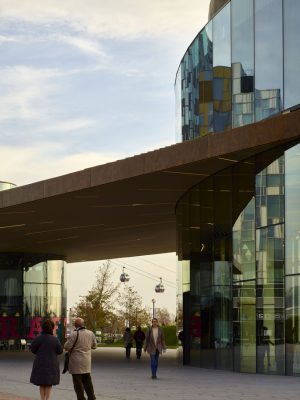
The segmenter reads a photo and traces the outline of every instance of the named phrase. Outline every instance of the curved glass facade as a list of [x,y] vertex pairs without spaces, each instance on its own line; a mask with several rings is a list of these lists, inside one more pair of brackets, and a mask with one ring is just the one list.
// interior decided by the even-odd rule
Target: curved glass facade
[[[281,147],[235,164],[191,188],[179,201],[176,208],[179,259],[177,304],[178,310],[178,328],[185,331],[184,362],[203,367],[254,373],[300,375],[300,213],[299,209],[300,199],[300,144],[290,148]],[[300,103],[300,79],[298,75],[300,60],[295,50],[300,39],[300,27],[296,20],[300,10],[299,0],[231,0],[199,33],[185,54],[178,70],[175,84],[177,104],[177,136],[180,136],[179,123],[181,119],[181,139],[187,140],[241,126],[273,116]]]
[[20,347],[21,339],[31,340],[41,332],[41,323],[44,318],[51,318],[56,326],[55,333],[62,341],[65,337],[66,307],[65,263],[57,258],[46,255],[6,253],[0,253],[0,349],[6,349],[11,346],[15,349]]
[[180,64],[175,80],[176,100],[176,119],[181,122],[181,129],[177,126],[177,134],[183,141],[207,134],[245,125],[271,116],[300,103],[300,81],[299,77],[300,57],[296,51],[300,36],[300,28],[297,22],[300,6],[298,0],[231,0],[199,33],[188,48]]

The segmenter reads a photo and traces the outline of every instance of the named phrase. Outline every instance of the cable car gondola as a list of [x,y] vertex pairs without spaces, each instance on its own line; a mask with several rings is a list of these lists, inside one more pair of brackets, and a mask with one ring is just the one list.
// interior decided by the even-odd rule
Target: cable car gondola
[[164,286],[162,283],[162,278],[160,278],[160,283],[155,286],[155,292],[158,293],[163,293],[165,291],[165,287]]
[[124,272],[125,268],[126,267],[123,267],[123,271],[121,275],[120,276],[120,281],[123,283],[127,282],[131,279],[130,278],[128,274]]

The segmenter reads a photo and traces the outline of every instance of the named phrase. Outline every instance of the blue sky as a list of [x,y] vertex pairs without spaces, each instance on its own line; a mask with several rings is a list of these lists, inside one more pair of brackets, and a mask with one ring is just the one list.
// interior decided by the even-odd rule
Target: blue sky
[[[155,149],[175,142],[175,128],[174,79],[180,61],[188,45],[207,20],[209,0],[154,0],[150,2],[145,0],[0,0],[0,127],[1,143],[0,147],[1,169],[0,178],[21,185],[67,173]],[[87,269],[86,262],[76,273]],[[170,261],[174,264],[174,254]]]

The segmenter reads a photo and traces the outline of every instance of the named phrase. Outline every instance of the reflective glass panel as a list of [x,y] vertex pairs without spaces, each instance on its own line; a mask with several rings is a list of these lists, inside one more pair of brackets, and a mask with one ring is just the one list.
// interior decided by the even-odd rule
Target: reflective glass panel
[[261,120],[281,111],[283,100],[283,54],[282,31],[282,0],[255,0],[255,112],[257,121]]
[[183,141],[195,138],[195,137],[199,136],[199,126],[200,122],[199,117],[199,35],[198,35],[188,49],[183,59],[181,66],[182,92],[182,106],[181,110],[182,116],[182,137]]
[[233,285],[233,332],[234,354],[234,370],[238,372],[256,373],[256,289],[255,280],[249,280],[247,281],[241,281]]
[[33,283],[46,283],[47,262],[45,261],[46,262],[41,262],[33,265],[29,262],[29,266],[25,266],[24,275],[24,282]]
[[181,66],[180,66],[177,73],[176,77],[175,86],[175,118],[176,116],[175,125],[176,141],[179,142],[183,141],[182,134],[182,108],[181,87]]
[[63,281],[64,267],[64,262],[60,260],[48,260],[47,263],[47,283],[51,283],[58,284],[60,285],[64,283]]
[[286,0],[284,3],[284,58],[285,63],[284,70],[284,109],[300,103],[300,52],[298,51],[300,39],[300,27],[299,22],[300,8],[300,4],[299,0]]
[[231,128],[231,66],[231,43],[230,20],[230,3],[219,12],[213,20],[213,103],[214,115],[213,122],[214,132],[220,132],[225,130]]
[[255,249],[255,199],[253,197],[237,220],[233,228],[233,281],[235,282],[255,279],[256,274]]
[[285,370],[284,345],[284,316],[285,306],[284,302],[285,298],[284,293],[284,225],[280,224],[263,228],[257,230],[256,249],[257,247],[257,342],[257,372],[271,374],[284,374]]
[[282,156],[272,163],[260,173],[256,176],[256,221],[257,227],[280,223],[284,221],[284,157]]
[[253,18],[253,0],[231,0],[232,24],[232,90],[233,114],[232,119],[234,127],[242,126],[253,122],[254,118],[254,41]]
[[199,89],[200,93],[199,96],[200,102],[199,106],[200,126],[200,136],[206,135],[208,133],[213,131],[213,53],[212,30],[212,21],[200,32],[199,43],[200,56],[199,63],[200,61],[199,72]]
[[293,274],[300,273],[300,198],[300,182],[299,178],[300,172],[300,145],[297,145],[285,152],[285,164],[286,168],[285,181],[286,199],[285,197],[286,205],[285,214],[286,222],[285,226],[286,234],[286,274]]

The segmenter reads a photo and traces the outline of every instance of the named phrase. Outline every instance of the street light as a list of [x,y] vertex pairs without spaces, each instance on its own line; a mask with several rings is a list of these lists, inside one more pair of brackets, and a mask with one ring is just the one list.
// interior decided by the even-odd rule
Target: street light
[[155,317],[155,303],[156,301],[153,297],[152,301],[153,307],[153,320]]

